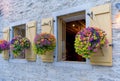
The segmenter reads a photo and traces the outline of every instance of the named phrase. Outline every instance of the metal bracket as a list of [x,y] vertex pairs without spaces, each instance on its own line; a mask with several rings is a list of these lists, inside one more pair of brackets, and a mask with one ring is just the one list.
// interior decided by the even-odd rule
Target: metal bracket
[[113,44],[110,44],[108,45],[113,47]]
[[55,20],[52,21],[55,22]]
[[93,12],[89,13],[86,14],[93,20]]

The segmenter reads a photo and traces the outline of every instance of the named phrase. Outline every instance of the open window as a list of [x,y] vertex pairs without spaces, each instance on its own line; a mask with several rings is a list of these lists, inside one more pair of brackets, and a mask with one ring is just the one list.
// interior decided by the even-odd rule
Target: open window
[[[96,52],[96,54],[91,56],[90,60],[91,64],[95,65],[112,66],[112,34],[111,17],[111,4],[109,3],[107,4],[101,5],[93,7],[91,7],[89,15],[85,16],[87,15],[84,13],[88,13],[88,10],[87,12],[83,11],[74,13],[74,12],[71,11],[72,13],[64,15],[61,15],[57,16],[58,22],[58,60],[61,61],[85,61],[85,59],[75,53],[74,44],[75,34],[87,25],[91,27],[97,27],[101,29],[106,32],[108,41],[109,43],[107,47],[103,47],[103,48]],[[89,20],[91,22],[88,22]],[[87,18],[89,19],[84,19]],[[87,22],[85,22],[86,20]]]
[[[13,37],[19,36],[26,37],[26,25],[24,24],[22,25],[14,26],[13,29]],[[19,54],[21,55],[15,56],[14,57],[14,58],[21,59],[25,59],[25,50],[24,50]]]
[[28,22],[25,24],[16,25],[12,27],[12,38],[11,39],[14,37],[19,36],[20,34],[20,36],[28,38],[30,40],[31,44],[30,48],[22,51],[20,55],[15,57],[11,52],[11,54],[13,58],[18,59],[25,59],[29,61],[36,61],[36,54],[34,54],[32,47],[34,40],[35,35],[36,37],[36,23],[37,25],[36,21],[32,21]]
[[58,17],[58,53],[59,53],[58,57],[59,61],[78,61],[85,62],[86,60],[86,59],[79,55],[75,52],[74,45],[75,37],[77,33],[78,32],[84,28],[86,27],[85,16],[85,11],[80,11],[82,12],[71,13],[73,14],[68,14],[61,16]]

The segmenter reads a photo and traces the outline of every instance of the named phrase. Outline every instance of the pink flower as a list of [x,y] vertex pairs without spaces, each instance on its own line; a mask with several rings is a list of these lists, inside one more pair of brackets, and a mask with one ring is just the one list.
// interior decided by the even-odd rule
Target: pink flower
[[93,52],[97,52],[97,49],[94,49]]

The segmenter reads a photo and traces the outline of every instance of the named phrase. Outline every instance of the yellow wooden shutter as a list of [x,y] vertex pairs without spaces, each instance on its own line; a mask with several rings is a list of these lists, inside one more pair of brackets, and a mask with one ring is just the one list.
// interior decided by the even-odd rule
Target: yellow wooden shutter
[[[108,41],[109,41],[109,44],[112,44],[112,30],[111,26],[112,28],[111,23],[111,4],[104,4],[106,5],[97,6],[92,8],[91,11],[93,15],[91,15],[90,24],[91,27],[98,27],[106,32]],[[107,46],[109,47],[103,47],[101,51],[100,49],[96,54],[97,55],[94,55],[90,58],[91,64],[96,65],[111,66],[112,66],[112,46]]]
[[42,34],[44,32],[53,34],[53,18],[44,18],[44,20],[43,18],[41,22],[43,23],[41,23],[42,27],[41,25],[42,32],[41,30]]
[[[46,32],[46,33],[50,33],[53,34],[53,30],[54,28],[53,28],[53,18],[44,18],[44,19],[42,19],[42,21],[41,21],[41,30],[42,30],[41,32],[44,33]],[[54,59],[53,58],[54,57],[54,52],[53,51],[51,52],[51,51],[49,52],[51,55],[48,56],[48,54],[45,55],[41,55],[41,58],[43,62],[53,62]],[[48,53],[48,52],[47,53]]]
[[[9,41],[10,37],[10,30],[8,26],[7,28],[3,29],[3,39],[7,41]],[[3,57],[6,61],[7,60],[9,59],[9,50],[6,50],[2,52]]]
[[35,55],[32,49],[32,47],[34,40],[35,35],[36,37],[36,21],[30,21],[32,22],[28,22],[26,25],[26,37],[30,40],[31,44],[31,48],[27,50],[26,49],[26,53],[25,56],[28,61],[36,61],[36,53]]

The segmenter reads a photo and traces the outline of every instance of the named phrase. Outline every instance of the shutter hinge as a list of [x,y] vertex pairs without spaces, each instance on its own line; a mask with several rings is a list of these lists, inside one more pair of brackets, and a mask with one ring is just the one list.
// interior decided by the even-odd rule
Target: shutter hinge
[[110,44],[108,45],[113,47],[113,44]]
[[93,12],[89,13],[86,14],[93,20]]

